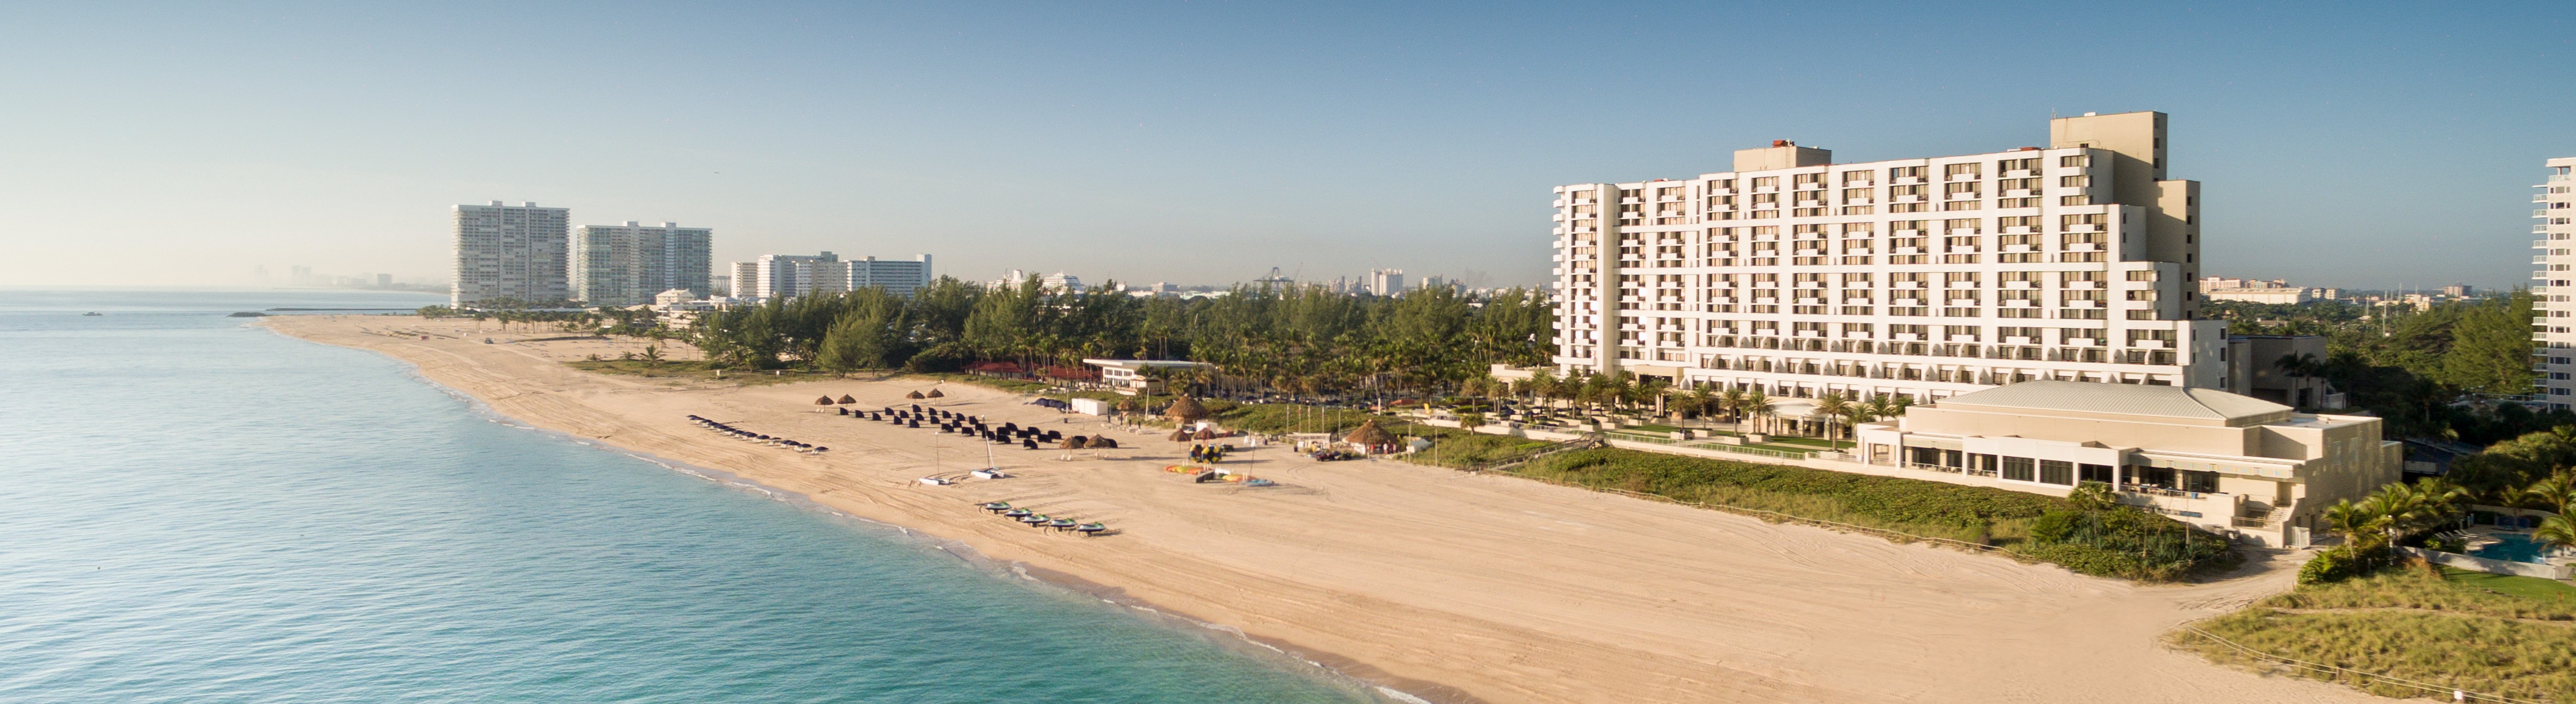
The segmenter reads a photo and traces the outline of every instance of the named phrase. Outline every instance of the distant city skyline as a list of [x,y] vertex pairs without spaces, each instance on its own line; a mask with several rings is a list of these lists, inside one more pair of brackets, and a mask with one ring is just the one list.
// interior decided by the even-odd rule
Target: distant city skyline
[[[2300,7],[1882,6],[1796,10],[1708,5],[1639,6],[1609,13],[1564,6],[841,7],[832,5],[307,7],[285,12],[177,5],[136,13],[89,5],[20,6],[0,12],[0,82],[16,99],[0,108],[9,165],[0,176],[14,256],[0,261],[0,284],[248,285],[253,265],[388,273],[403,281],[446,275],[450,204],[499,200],[563,205],[577,226],[672,221],[721,229],[714,262],[823,250],[937,253],[945,270],[974,281],[1013,268],[1065,269],[1091,281],[1215,284],[1256,279],[1275,266],[1314,282],[1384,270],[1485,273],[1487,286],[1546,282],[1551,185],[1722,172],[1730,152],[1788,138],[1852,161],[1988,152],[2046,142],[2045,116],[2152,109],[2172,114],[2176,166],[2205,181],[2208,273],[2356,289],[2528,283],[2529,191],[2543,159],[2576,155],[2562,118],[2576,102],[2554,68],[2573,47],[2556,6],[2532,3],[2479,9],[2395,5],[2324,14]],[[688,37],[692,52],[607,58],[584,47]],[[105,280],[52,263],[108,257],[125,262]],[[651,105],[614,110],[491,110],[491,105]],[[1653,47],[1651,52],[1586,61],[1584,47]],[[1747,23],[1797,25],[1797,32],[1742,32]]]

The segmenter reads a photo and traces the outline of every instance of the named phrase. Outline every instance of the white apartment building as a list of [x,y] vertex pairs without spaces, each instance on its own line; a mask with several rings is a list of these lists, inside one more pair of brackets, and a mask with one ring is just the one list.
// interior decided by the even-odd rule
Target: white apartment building
[[1369,272],[1368,285],[1368,292],[1380,296],[1395,296],[1406,290],[1404,269],[1374,269]]
[[848,261],[847,281],[850,291],[879,285],[897,296],[910,297],[917,290],[928,286],[932,280],[932,255],[922,254],[915,260],[881,260],[874,256]]
[[2224,322],[2195,320],[2200,246],[2196,181],[2167,179],[2165,114],[2138,112],[2052,119],[2050,145],[1971,155],[1836,164],[1827,150],[1786,143],[1736,152],[1734,170],[1686,178],[1556,187],[1555,271],[1560,317],[1556,365],[1570,372],[1625,370],[1686,385],[1702,382],[1795,398],[1828,392],[1905,394],[1929,401],[2018,381],[2044,379],[2212,388],[2224,385]]
[[508,298],[531,303],[562,301],[571,297],[567,277],[568,209],[538,207],[533,201],[510,207],[496,200],[487,205],[454,205],[455,263],[450,306],[462,307],[484,300]]
[[2576,178],[2571,178],[2571,170],[2576,170],[2576,157],[2546,159],[2547,177],[2533,198],[2535,208],[2533,212],[2536,254],[2533,292],[2537,300],[2534,324],[2534,369],[2538,374],[2534,392],[2549,409],[2568,409],[2576,399],[2576,333],[2576,302],[2570,299],[2576,292],[2576,260],[2576,220]]
[[845,292],[849,290],[849,267],[832,252],[825,251],[815,255],[764,255],[752,262],[733,263],[733,297],[760,300],[783,297],[790,298],[817,292]]
[[701,299],[711,293],[709,281],[711,230],[707,228],[684,228],[668,221],[652,227],[630,220],[621,225],[587,225],[574,231],[570,261],[570,280],[574,297],[595,306],[627,306],[653,303],[657,294],[680,288]]
[[2197,287],[2204,300],[2232,301],[2267,304],[2300,304],[2319,299],[2319,289],[2290,285],[2283,279],[2265,280],[2229,278],[2212,276],[2202,278]]

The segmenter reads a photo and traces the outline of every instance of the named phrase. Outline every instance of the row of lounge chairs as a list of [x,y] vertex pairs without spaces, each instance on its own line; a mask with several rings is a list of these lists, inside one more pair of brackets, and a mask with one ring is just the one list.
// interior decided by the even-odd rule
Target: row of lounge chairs
[[1008,502],[990,502],[979,505],[982,510],[1032,527],[1052,529],[1059,532],[1070,531],[1079,533],[1086,537],[1093,537],[1110,532],[1104,522],[1079,522],[1073,519],[1052,517],[1023,508],[1012,507]]

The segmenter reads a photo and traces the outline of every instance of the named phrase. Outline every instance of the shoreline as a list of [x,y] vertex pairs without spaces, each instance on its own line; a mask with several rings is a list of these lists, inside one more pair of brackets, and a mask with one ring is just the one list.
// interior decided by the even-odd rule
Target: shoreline
[[[750,491],[797,508],[902,534],[900,539],[931,547],[997,577],[1006,574],[1062,593],[1095,600],[1148,620],[1226,634],[1242,648],[1258,648],[1280,659],[1301,663],[1312,671],[1295,673],[1324,680],[1329,684],[1365,691],[1378,698],[1410,704],[1488,704],[1445,685],[1391,677],[1353,658],[1254,636],[1231,626],[1202,619],[1129,595],[1125,590],[1046,568],[986,555],[967,543],[911,526],[871,519],[818,502],[808,496],[727,471],[602,442],[588,440],[501,412],[479,397],[428,377],[416,362],[376,351],[352,348],[374,353],[405,366],[410,377],[468,404],[469,411],[490,421],[600,450],[617,453],[678,473],[736,490]],[[326,344],[288,334],[268,325],[255,325],[279,336],[302,342]],[[1270,664],[1294,671],[1285,661]]]
[[[1012,448],[1001,459],[1018,477],[932,488],[911,481],[938,463],[937,440],[815,411],[815,394],[854,394],[873,406],[902,404],[901,393],[934,385],[930,380],[820,381],[744,386],[578,372],[562,362],[620,350],[616,341],[527,342],[548,334],[478,331],[426,341],[366,329],[461,330],[471,324],[396,316],[274,316],[253,323],[305,341],[372,351],[412,365],[414,374],[516,422],[668,465],[696,467],[839,514],[953,544],[1035,582],[1227,634],[1384,695],[1447,703],[1687,701],[1981,701],[2044,698],[2115,702],[2260,702],[2369,701],[2342,688],[2238,673],[2156,645],[2158,633],[2288,585],[2278,568],[2208,586],[2150,587],[2077,576],[2063,570],[1504,477],[1478,477],[1398,462],[1318,463],[1259,449],[1243,467],[1283,485],[1263,490],[1193,486],[1161,472],[1154,439],[1063,463]],[[960,505],[991,499],[1113,523],[1123,535],[1084,540],[1007,528]],[[959,383],[937,404],[1000,420],[1037,421],[1073,434],[1097,433],[1098,422],[1011,403],[1012,394]],[[677,420],[690,412],[835,447],[828,458],[714,440]]]

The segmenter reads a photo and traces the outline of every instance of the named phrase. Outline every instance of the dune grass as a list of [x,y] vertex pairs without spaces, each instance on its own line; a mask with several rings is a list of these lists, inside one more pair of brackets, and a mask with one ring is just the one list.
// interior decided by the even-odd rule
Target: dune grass
[[[2576,589],[2554,581],[2529,578],[2488,579],[2415,564],[2329,584],[2301,586],[2297,591],[2268,598],[2237,612],[2193,624],[2198,629],[2272,655],[2475,692],[2546,701],[2568,701],[2576,691]],[[2289,668],[2180,629],[2168,636],[2171,643],[2218,661],[2261,670],[2279,670],[2319,679],[2332,679],[2384,696],[2421,697],[2436,693],[2409,686]]]

